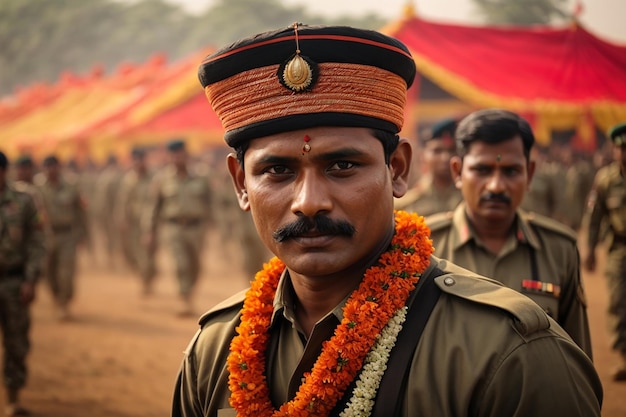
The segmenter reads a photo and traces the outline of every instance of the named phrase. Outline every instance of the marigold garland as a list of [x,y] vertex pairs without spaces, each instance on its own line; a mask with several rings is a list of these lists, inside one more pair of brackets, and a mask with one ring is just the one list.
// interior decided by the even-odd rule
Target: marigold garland
[[360,285],[348,299],[343,309],[344,317],[332,338],[324,343],[322,352],[293,399],[275,410],[271,402],[265,374],[265,353],[269,340],[268,332],[273,311],[273,302],[279,279],[286,266],[277,258],[271,259],[257,275],[246,295],[241,316],[241,322],[236,330],[238,335],[233,338],[227,363],[229,372],[230,405],[237,410],[238,416],[262,417],[279,416],[303,417],[308,416],[325,416],[330,413],[361,369],[367,356],[390,319],[404,306],[410,293],[415,287],[421,274],[428,266],[433,249],[429,230],[421,216],[400,211],[395,211],[395,234],[387,251],[380,256],[378,263],[367,270]]

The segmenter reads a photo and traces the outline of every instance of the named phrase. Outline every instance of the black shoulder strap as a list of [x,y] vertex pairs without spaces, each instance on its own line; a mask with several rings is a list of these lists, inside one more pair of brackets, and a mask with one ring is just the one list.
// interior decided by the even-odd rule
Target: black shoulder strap
[[422,276],[420,286],[414,290],[410,300],[409,308],[404,326],[399,334],[395,345],[391,352],[386,371],[382,378],[371,416],[376,417],[386,417],[399,416],[402,405],[403,392],[406,386],[409,372],[414,353],[430,315],[436,304],[441,292],[434,282],[434,278],[445,273],[437,267],[428,268]]

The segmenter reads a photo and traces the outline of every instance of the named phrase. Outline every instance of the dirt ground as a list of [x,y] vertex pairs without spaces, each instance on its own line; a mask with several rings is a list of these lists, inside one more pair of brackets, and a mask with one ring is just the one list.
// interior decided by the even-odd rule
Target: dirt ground
[[[177,317],[179,306],[171,265],[166,252],[158,253],[160,271],[155,294],[150,297],[142,297],[138,280],[124,267],[85,252],[80,257],[76,300],[73,307],[74,319],[68,322],[59,322],[55,316],[52,302],[45,285],[39,287],[38,298],[33,307],[32,352],[29,358],[30,378],[21,398],[37,417],[149,417],[168,416],[173,386],[183,351],[197,328],[197,319]],[[626,385],[610,381],[610,373],[618,358],[610,349],[605,323],[606,285],[599,270],[596,274],[584,274],[589,306],[588,311],[591,324],[595,364],[602,379],[605,391],[603,417],[626,417]],[[196,307],[199,313],[231,294],[246,287],[248,277],[237,267],[238,263],[232,251],[217,250],[219,244],[213,239],[207,247],[203,277],[198,289]],[[0,398],[0,407],[4,407],[4,398]]]

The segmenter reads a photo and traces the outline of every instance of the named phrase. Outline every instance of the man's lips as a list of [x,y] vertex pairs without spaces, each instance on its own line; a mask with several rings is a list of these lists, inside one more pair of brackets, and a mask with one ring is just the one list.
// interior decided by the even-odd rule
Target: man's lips
[[328,244],[335,238],[340,236],[336,234],[324,234],[313,232],[308,233],[295,236],[290,239],[301,245],[313,247],[318,246],[323,246]]

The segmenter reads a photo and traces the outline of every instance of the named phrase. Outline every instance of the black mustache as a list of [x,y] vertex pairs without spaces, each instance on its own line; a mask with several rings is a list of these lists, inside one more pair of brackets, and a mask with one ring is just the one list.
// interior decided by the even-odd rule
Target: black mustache
[[281,227],[273,233],[273,238],[278,242],[283,242],[288,239],[301,236],[313,230],[321,234],[330,235],[342,235],[350,237],[354,235],[356,228],[346,221],[340,220],[336,221],[322,215],[311,217],[300,217],[293,222]]
[[503,193],[495,193],[489,192],[487,193],[481,197],[481,201],[486,202],[492,201],[495,202],[502,202],[508,204],[512,203],[511,202],[511,198],[505,194]]

